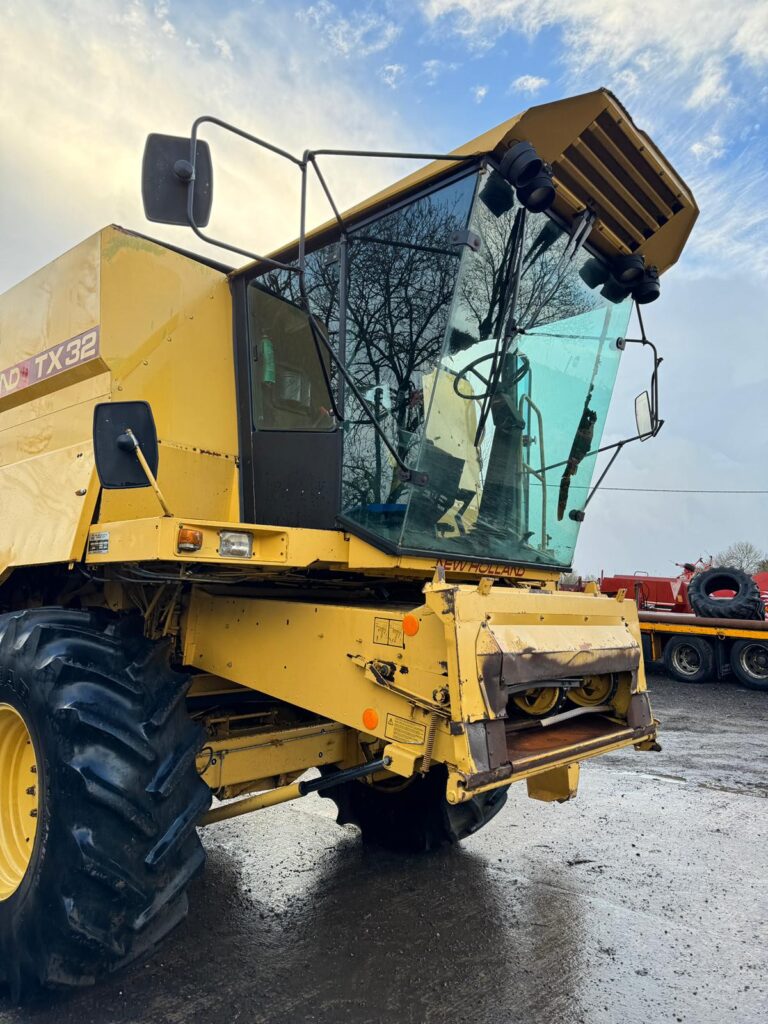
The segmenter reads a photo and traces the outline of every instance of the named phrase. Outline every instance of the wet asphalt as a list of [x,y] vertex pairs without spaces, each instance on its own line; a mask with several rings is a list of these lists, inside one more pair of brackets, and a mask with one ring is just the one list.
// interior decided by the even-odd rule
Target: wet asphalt
[[314,797],[205,830],[208,871],[191,889],[191,915],[154,957],[93,989],[45,998],[15,1009],[0,991],[0,1024],[190,1024],[200,1022],[355,1024],[614,1024],[626,1021],[746,1024],[768,1022],[768,697],[724,683],[687,687],[653,675],[651,683],[655,714],[663,720],[662,753],[618,752],[583,766],[578,799],[561,806],[527,800],[525,786],[514,786],[505,809],[488,827],[457,849],[412,860],[364,850],[353,827],[337,827],[330,802]]

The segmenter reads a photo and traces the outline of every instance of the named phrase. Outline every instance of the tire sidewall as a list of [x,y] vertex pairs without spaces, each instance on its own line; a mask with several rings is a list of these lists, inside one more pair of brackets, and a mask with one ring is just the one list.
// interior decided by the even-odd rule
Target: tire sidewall
[[[6,900],[0,902],[0,949],[8,962],[11,949],[17,954],[28,945],[21,940],[41,922],[54,908],[38,907],[40,896],[46,889],[46,877],[51,869],[49,852],[53,827],[51,786],[53,777],[48,753],[50,749],[48,731],[50,727],[35,688],[29,686],[26,672],[21,672],[0,662],[0,702],[12,706],[22,717],[31,737],[37,762],[38,812],[37,828],[31,860],[19,888]],[[18,971],[33,970],[32,963],[18,963]]]
[[[713,668],[713,653],[710,648],[701,646],[698,637],[684,636],[676,637],[668,643],[664,653],[664,664],[667,671],[675,680],[683,683],[696,685],[704,683],[710,679]],[[695,674],[687,675],[679,670],[674,663],[675,651],[684,645],[690,646],[699,652],[700,660],[700,668]]]
[[761,646],[768,649],[768,644],[759,641],[743,639],[735,642],[731,651],[731,668],[738,681],[744,686],[750,689],[761,692],[768,692],[768,680],[753,676],[744,666],[742,660],[742,654],[751,646]]

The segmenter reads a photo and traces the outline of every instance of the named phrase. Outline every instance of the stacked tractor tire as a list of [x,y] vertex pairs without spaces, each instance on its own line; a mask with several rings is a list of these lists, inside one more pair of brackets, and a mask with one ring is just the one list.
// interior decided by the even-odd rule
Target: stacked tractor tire
[[[712,567],[693,576],[688,585],[688,599],[694,613],[699,617],[710,618],[752,620],[761,620],[765,618],[765,610],[757,584],[751,576],[739,569],[724,567]],[[732,596],[724,597],[717,597],[713,595],[724,591],[729,592]]]

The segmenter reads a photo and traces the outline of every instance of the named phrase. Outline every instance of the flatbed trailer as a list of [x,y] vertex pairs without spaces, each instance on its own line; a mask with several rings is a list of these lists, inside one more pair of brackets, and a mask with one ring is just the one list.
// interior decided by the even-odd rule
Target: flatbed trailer
[[688,614],[647,611],[639,610],[639,616],[645,661],[650,662],[662,662],[669,675],[680,682],[699,683],[714,679],[721,680],[733,674],[740,683],[751,689],[768,691],[768,621],[733,619],[705,618]]

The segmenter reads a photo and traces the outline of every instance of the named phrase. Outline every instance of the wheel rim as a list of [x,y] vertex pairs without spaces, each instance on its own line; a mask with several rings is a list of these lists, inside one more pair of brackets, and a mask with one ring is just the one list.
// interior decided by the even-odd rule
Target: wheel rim
[[527,690],[512,697],[513,703],[524,712],[537,716],[546,714],[555,708],[560,696],[560,689],[553,687],[547,688],[537,688]]
[[574,703],[580,706],[597,706],[608,702],[611,696],[613,688],[613,679],[609,676],[599,676],[586,678],[583,685],[568,691],[568,697]]
[[20,887],[32,859],[37,831],[39,803],[36,755],[31,735],[23,718],[13,706],[0,703],[0,902],[9,899]]
[[699,670],[701,666],[701,658],[696,648],[689,644],[684,643],[677,646],[673,653],[672,659],[674,666],[678,672],[688,676],[695,675]]
[[749,644],[740,652],[740,660],[743,668],[747,673],[755,678],[768,682],[768,647],[761,644]]

